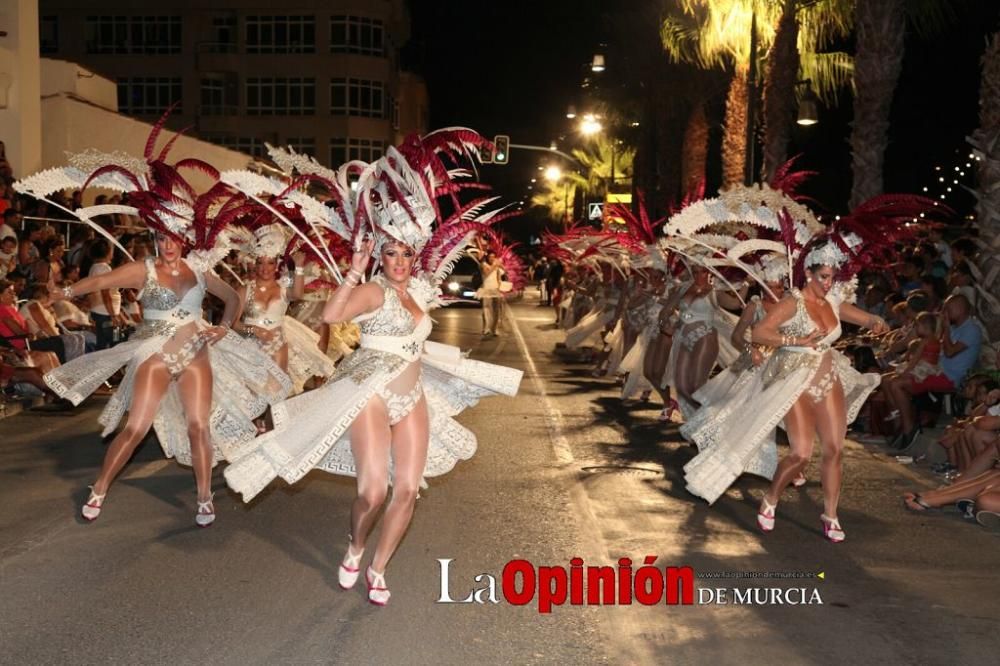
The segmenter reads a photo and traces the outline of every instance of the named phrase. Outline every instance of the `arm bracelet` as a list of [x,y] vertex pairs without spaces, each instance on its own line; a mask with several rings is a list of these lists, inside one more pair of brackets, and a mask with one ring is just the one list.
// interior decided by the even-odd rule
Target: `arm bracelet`
[[294,275],[297,276],[303,276],[307,273],[304,267],[296,266],[294,269]]
[[63,297],[68,300],[73,298],[74,292],[73,294],[73,289],[72,285],[67,285],[61,288]]

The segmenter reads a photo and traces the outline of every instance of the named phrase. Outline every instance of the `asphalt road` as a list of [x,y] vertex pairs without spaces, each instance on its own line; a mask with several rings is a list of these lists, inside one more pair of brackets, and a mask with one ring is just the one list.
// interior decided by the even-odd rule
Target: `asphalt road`
[[[876,452],[849,442],[840,516],[849,540],[834,546],[820,536],[821,495],[814,463],[807,487],[785,493],[775,532],[763,536],[753,528],[763,481],[745,477],[711,508],[684,492],[680,468],[695,452],[679,441],[675,427],[659,424],[655,404],[621,404],[613,381],[591,379],[584,367],[552,351],[561,334],[553,328],[551,310],[536,306],[530,297],[513,307],[502,337],[480,341],[478,308],[437,311],[434,339],[472,349],[473,357],[526,370],[518,397],[487,399],[458,418],[479,435],[479,452],[421,494],[412,527],[386,574],[394,597],[385,609],[367,604],[362,585],[345,593],[336,584],[336,569],[345,546],[353,481],[315,472],[292,488],[279,482],[246,507],[216,473],[218,522],[206,531],[194,527],[195,495],[190,471],[162,458],[154,438],[148,439],[112,490],[100,519],[89,525],[76,516],[104,451],[95,419],[102,404],[97,398],[66,414],[23,413],[0,423],[0,664],[96,663],[169,664],[766,663],[996,663],[1000,647],[1000,604],[997,600],[998,539],[954,514],[912,515],[897,500],[902,490],[929,486],[928,480]],[[500,588],[501,571],[511,559],[564,568],[574,556],[591,565],[613,565],[623,556],[640,563],[645,556],[657,556],[656,566],[688,565],[701,575],[713,572],[797,572],[810,578],[697,579],[700,597],[715,588],[803,588],[817,591],[822,604],[562,605],[540,614],[536,600],[520,607],[506,602]],[[442,587],[439,559],[450,559],[449,593],[457,601],[496,578],[498,603],[437,603]]]

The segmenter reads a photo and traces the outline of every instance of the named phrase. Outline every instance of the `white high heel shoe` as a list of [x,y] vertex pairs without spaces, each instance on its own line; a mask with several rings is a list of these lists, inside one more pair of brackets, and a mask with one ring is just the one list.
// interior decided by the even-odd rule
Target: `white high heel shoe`
[[770,532],[774,529],[775,523],[775,516],[776,504],[772,504],[767,500],[765,495],[762,499],[762,503],[757,515],[757,522],[760,529],[764,532]]
[[386,585],[384,572],[380,573],[376,572],[369,566],[366,571],[366,579],[368,587],[368,596],[370,603],[380,606],[386,606],[391,595]]
[[93,486],[89,486],[91,491],[88,499],[81,509],[81,513],[84,519],[88,521],[94,521],[101,513],[103,502],[107,493],[98,495],[93,490]]
[[340,586],[344,589],[351,589],[357,581],[360,573],[360,561],[364,553],[363,549],[356,554],[352,554],[351,549],[353,544],[349,541],[348,547],[342,562],[338,569],[338,581]]
[[196,524],[200,527],[207,527],[215,521],[216,517],[213,501],[214,497],[214,492],[207,501],[197,501],[197,511],[195,519]]

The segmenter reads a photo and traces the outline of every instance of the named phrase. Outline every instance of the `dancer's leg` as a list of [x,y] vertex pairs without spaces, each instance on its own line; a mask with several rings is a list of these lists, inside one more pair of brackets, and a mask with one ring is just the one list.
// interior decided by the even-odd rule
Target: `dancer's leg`
[[350,432],[351,446],[357,473],[357,495],[352,505],[351,516],[351,542],[356,551],[363,550],[368,536],[386,496],[388,483],[389,456],[391,437],[388,414],[385,404],[379,396],[373,396],[352,424]]
[[151,426],[161,401],[171,381],[170,374],[162,360],[155,356],[144,361],[136,372],[132,399],[125,427],[113,440],[105,456],[100,473],[93,488],[95,494],[102,495],[106,493],[111,483],[130,458],[137,446],[145,436]]
[[676,379],[675,387],[683,399],[695,407],[701,406],[693,397],[695,392],[706,383],[718,357],[718,333],[713,330],[696,341],[690,350],[678,355],[675,375]]
[[823,400],[814,405],[816,426],[822,448],[821,478],[824,497],[824,515],[832,519],[836,519],[842,480],[842,452],[847,429],[845,400],[842,386],[838,379]]
[[425,397],[421,397],[416,407],[392,428],[392,452],[394,467],[392,498],[386,511],[383,526],[372,564],[372,570],[383,572],[409,526],[426,463],[429,440],[429,419]]
[[192,465],[196,481],[198,501],[207,502],[211,497],[211,486],[212,466],[214,457],[209,428],[212,401],[213,379],[208,346],[201,349],[190,364],[182,371],[178,379],[178,393],[184,410],[191,450]]
[[783,491],[807,466],[812,454],[815,439],[816,425],[810,397],[804,393],[785,416],[786,431],[789,441],[789,452],[779,463],[765,498],[772,505],[776,505]]

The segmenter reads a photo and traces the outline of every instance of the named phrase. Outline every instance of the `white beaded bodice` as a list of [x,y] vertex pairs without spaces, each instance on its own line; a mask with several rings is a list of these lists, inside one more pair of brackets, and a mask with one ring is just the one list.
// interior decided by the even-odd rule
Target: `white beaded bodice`
[[263,306],[255,297],[257,292],[256,280],[252,280],[246,284],[246,299],[243,318],[245,324],[256,326],[267,329],[272,329],[281,325],[289,305],[285,286],[279,286],[279,296]]

